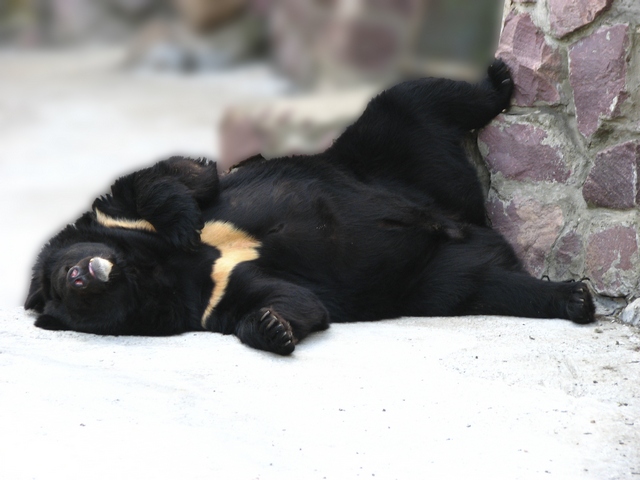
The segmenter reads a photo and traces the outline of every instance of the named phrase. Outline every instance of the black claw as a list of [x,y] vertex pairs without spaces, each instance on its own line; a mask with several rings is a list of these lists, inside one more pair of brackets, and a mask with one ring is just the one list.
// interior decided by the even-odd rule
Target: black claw
[[488,75],[488,80],[497,95],[496,100],[498,103],[499,111],[503,111],[508,110],[512,93],[513,93],[514,85],[509,68],[504,61],[500,59],[496,59],[489,67],[487,71]]
[[293,352],[295,345],[293,334],[291,327],[287,321],[279,317],[276,313],[269,309],[264,309],[256,325],[258,333],[260,337],[259,344],[259,348],[283,355],[287,355]]

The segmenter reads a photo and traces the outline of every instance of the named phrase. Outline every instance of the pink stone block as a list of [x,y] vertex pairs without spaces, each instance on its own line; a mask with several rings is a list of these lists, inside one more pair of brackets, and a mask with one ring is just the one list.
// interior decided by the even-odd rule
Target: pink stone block
[[638,188],[638,180],[640,160],[640,142],[628,142],[600,152],[596,157],[594,165],[583,187],[583,196],[586,201],[593,206],[617,209],[626,209],[633,208],[637,203],[639,193]]
[[633,274],[634,258],[638,250],[638,240],[635,226],[624,226],[620,225],[592,234],[587,241],[587,274],[598,290],[602,293],[615,296],[627,294],[630,286],[626,284],[630,281],[635,284],[637,280]]
[[515,85],[514,104],[521,106],[530,106],[537,102],[553,104],[560,101],[559,84],[562,78],[562,58],[556,49],[546,43],[543,32],[535,25],[528,14],[514,14],[512,11],[506,19],[496,56],[501,58],[510,66]]
[[558,240],[556,245],[554,262],[556,271],[559,276],[558,280],[567,280],[571,278],[571,274],[570,269],[576,258],[580,255],[583,250],[583,240],[581,235],[576,232],[572,231],[563,236]]
[[488,214],[494,228],[502,234],[512,245],[527,270],[534,276],[539,276],[544,272],[545,260],[557,238],[564,224],[564,218],[561,207],[554,205],[545,205],[532,198],[524,198],[516,196],[511,202],[504,203],[495,197],[488,202],[487,208]]
[[549,0],[548,8],[549,12],[549,19],[552,32],[558,39],[590,23],[611,6],[613,0]]
[[555,182],[562,183],[566,182],[570,175],[570,171],[564,163],[562,158],[562,154],[559,147],[552,146],[544,143],[547,138],[547,131],[529,124],[502,124],[498,122],[494,122],[480,132],[479,141],[485,145],[487,150],[486,161],[492,173],[500,173],[509,179]]
[[626,84],[627,65],[626,58],[629,41],[628,36],[628,25],[620,24],[612,27],[604,27],[573,45],[569,48],[570,68],[569,77],[574,93],[578,129],[586,137],[591,136],[598,129],[600,118],[614,118],[619,115],[619,106],[628,97],[625,90]]

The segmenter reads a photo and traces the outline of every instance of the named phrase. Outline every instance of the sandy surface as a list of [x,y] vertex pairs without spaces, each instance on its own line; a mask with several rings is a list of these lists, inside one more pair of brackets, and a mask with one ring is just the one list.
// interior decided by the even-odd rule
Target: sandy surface
[[167,338],[101,337],[71,332],[49,332],[33,328],[33,319],[21,309],[31,263],[43,241],[78,213],[118,175],[173,153],[213,156],[218,146],[214,128],[224,104],[270,96],[280,87],[260,65],[207,77],[133,76],[112,69],[119,52],[86,52],[18,55],[0,51],[0,219],[3,229],[0,257],[0,479],[134,479],[215,478],[228,479],[476,478],[499,479],[640,479],[640,335],[637,328],[606,321],[583,327],[566,322],[490,317],[407,319],[366,324],[338,325],[301,343],[292,357],[282,358],[243,347],[235,338],[200,332]]
[[411,319],[334,326],[300,344],[292,357],[284,358],[242,347],[235,338],[209,333],[194,333],[168,338],[101,337],[70,332],[51,332],[35,329],[21,309],[5,311],[0,320],[0,381],[3,407],[0,413],[0,478],[13,479],[165,479],[186,478],[277,479],[341,479],[364,478],[401,479],[530,479],[632,479],[640,475],[640,385],[638,381],[640,337],[633,327],[609,323],[582,328],[560,320],[542,321],[502,318]]

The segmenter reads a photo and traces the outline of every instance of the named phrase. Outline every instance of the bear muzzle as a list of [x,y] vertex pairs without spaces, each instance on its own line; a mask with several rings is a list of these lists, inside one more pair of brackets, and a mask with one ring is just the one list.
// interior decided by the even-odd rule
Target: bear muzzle
[[103,283],[107,282],[113,266],[112,262],[99,257],[94,257],[86,261],[82,261],[68,270],[66,277],[68,283],[72,288],[81,290],[86,288],[91,282],[96,281]]

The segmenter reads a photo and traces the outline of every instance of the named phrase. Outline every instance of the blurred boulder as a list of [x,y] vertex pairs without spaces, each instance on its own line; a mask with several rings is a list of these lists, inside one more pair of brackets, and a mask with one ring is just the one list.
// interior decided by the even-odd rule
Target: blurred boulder
[[[438,1],[416,0],[273,0],[267,15],[270,47],[275,61],[281,70],[302,85],[308,86],[327,85],[351,85],[362,81],[393,82],[403,77],[431,73],[431,62],[437,60],[439,70],[446,66],[449,71],[464,71],[459,64],[485,67],[493,55],[499,32],[499,23],[502,0],[456,0]],[[450,64],[456,64],[453,70]]]
[[250,58],[262,50],[263,26],[259,18],[248,11],[243,11],[238,15],[219,20],[214,27],[210,25],[205,31],[197,29],[189,22],[173,18],[157,20],[147,25],[139,34],[129,51],[125,64],[129,67],[136,69],[160,71],[198,71],[220,69]]
[[173,3],[181,18],[187,23],[190,28],[200,32],[207,31],[220,25],[241,14],[246,8],[248,4],[248,0],[173,0]]
[[218,166],[221,171],[225,171],[238,162],[260,153],[267,158],[296,154],[312,154],[326,150],[341,133],[350,124],[361,114],[370,98],[376,93],[377,88],[361,86],[347,90],[323,92],[256,103],[237,105],[229,108],[224,114],[220,124],[220,156]]
[[169,0],[17,0],[9,3],[13,6],[13,13],[20,18],[20,27],[14,36],[14,40],[31,45],[43,45],[54,46],[62,44],[77,44],[95,40],[120,41],[128,39],[139,26],[150,17],[165,10]]
[[140,18],[156,10],[165,4],[167,0],[106,0],[106,2],[113,12],[123,17],[134,19]]
[[421,0],[388,1],[384,0],[372,1],[358,0],[350,1],[276,0],[268,11],[269,42],[277,65],[285,73],[303,85],[314,85],[327,83],[345,85],[373,79],[388,82],[397,79],[403,64],[408,58],[417,43],[426,3]]

